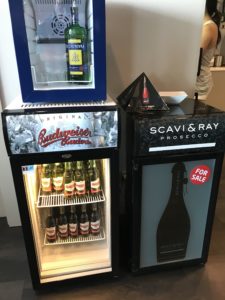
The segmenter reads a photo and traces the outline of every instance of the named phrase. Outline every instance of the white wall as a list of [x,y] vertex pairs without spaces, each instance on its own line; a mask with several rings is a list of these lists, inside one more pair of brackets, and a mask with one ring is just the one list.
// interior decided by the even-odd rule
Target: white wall
[[[17,67],[14,48],[13,44],[12,33],[10,22],[8,3],[7,0],[0,0],[0,18],[1,22],[0,31],[0,41],[1,39],[0,48],[0,101],[2,104],[3,108],[8,104],[18,95],[20,95],[20,90]],[[11,172],[8,155],[7,155],[3,138],[2,129],[2,121],[0,127],[0,147],[1,151],[0,160],[0,216],[6,215],[9,226],[17,226],[21,224],[18,209],[14,187]]]
[[[3,216],[7,216],[7,221],[9,226],[18,226],[21,224],[18,209],[13,181],[10,167],[8,155],[7,155],[3,138],[2,126],[1,117],[0,119],[0,147],[1,151],[0,160],[0,211],[0,217]],[[2,108],[0,104],[0,113],[2,110]]]
[[[108,93],[113,97],[119,95],[127,85],[131,83],[140,73],[145,72],[158,90],[184,90],[192,95],[196,76],[199,50],[202,17],[203,19],[205,0],[118,0],[106,0],[107,40],[107,65]],[[0,26],[0,91],[3,107],[10,103],[16,96],[21,94],[20,89],[16,61],[14,51],[8,4],[8,0],[0,0],[0,18],[2,26]],[[8,160],[7,156],[0,156],[0,178],[6,178],[7,183],[0,180],[1,190],[5,199],[5,212],[7,215],[9,224],[13,226],[19,223],[19,218],[15,194],[12,185]],[[3,152],[5,151],[3,143],[1,142],[1,148]],[[7,189],[11,194],[7,195]]]
[[210,105],[225,111],[225,94],[224,90],[225,76],[225,67],[220,67],[218,68],[213,68],[212,75],[214,84],[212,89],[206,101],[206,103]]
[[11,26],[10,21],[9,9],[7,0],[0,0],[0,18],[1,22],[0,31],[0,40],[1,38],[0,49],[0,90],[3,108],[13,100],[16,96],[20,95],[20,87],[16,60],[14,47],[12,35],[12,30]]
[[158,90],[184,90],[191,96],[193,95],[194,85],[196,79],[201,31],[201,25],[204,13],[205,0],[131,0],[127,1],[123,0],[106,0],[107,7],[106,11],[107,33],[107,61],[108,83],[108,91],[111,96],[118,96],[123,90],[126,87],[144,71]]

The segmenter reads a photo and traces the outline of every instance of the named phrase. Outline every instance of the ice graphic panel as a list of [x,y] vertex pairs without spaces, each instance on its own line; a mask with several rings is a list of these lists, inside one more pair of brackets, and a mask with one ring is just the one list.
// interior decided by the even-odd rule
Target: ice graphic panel
[[102,112],[92,112],[72,113],[50,114],[20,115],[8,115],[6,118],[7,130],[9,146],[12,154],[21,154],[32,153],[51,152],[92,149],[103,148],[110,148],[117,147],[118,135],[118,116],[117,111],[106,111]]

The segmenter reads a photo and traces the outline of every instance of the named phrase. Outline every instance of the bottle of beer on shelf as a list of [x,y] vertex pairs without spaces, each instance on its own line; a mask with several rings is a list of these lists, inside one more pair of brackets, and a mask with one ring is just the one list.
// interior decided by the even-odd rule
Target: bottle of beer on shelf
[[90,227],[88,215],[86,209],[86,205],[82,205],[81,208],[81,212],[79,226],[79,230],[81,235],[83,236],[87,236],[89,233],[89,227]]
[[73,175],[75,174],[76,166],[76,162],[74,161],[72,161],[71,164]]
[[75,208],[75,206],[71,206],[70,208],[70,212],[68,221],[69,227],[69,235],[72,237],[77,237],[78,235],[78,220]]
[[66,239],[68,236],[68,221],[67,216],[66,216],[64,207],[60,207],[60,215],[58,221],[58,234],[61,239]]
[[92,209],[90,221],[90,230],[91,234],[96,235],[98,235],[100,232],[100,215],[98,210],[97,203],[93,203],[92,205]]
[[60,207],[56,206],[57,207],[53,207],[52,210],[52,215],[55,220],[56,224],[57,227],[58,223],[58,222],[60,214]]
[[56,223],[55,219],[52,214],[52,209],[49,209],[48,214],[48,216],[46,220],[46,235],[47,241],[51,243],[55,242],[57,237],[56,234]]
[[56,163],[54,164],[53,175],[53,190],[57,193],[62,193],[63,191],[63,167],[61,163]]
[[41,178],[41,188],[42,194],[47,195],[51,194],[52,190],[52,179],[50,165],[48,164],[44,164],[42,165]]
[[99,194],[101,189],[100,184],[100,180],[99,171],[97,167],[96,162],[95,160],[90,160],[88,164],[88,175],[89,189],[89,193],[92,195],[97,195]]
[[74,183],[74,178],[72,168],[72,163],[70,162],[66,162],[65,164],[64,181],[64,197],[69,199],[73,197],[74,193],[75,186]]
[[86,185],[84,169],[83,162],[81,161],[77,161],[76,164],[76,168],[74,176],[75,182],[75,192],[78,197],[83,196],[86,194]]

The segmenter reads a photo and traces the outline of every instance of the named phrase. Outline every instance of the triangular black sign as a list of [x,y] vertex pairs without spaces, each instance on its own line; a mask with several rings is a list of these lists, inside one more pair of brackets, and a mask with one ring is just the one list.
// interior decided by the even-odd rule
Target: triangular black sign
[[168,110],[167,106],[154,87],[144,72],[139,77],[130,84],[117,98],[117,99],[123,108],[126,109],[128,106],[135,111],[139,111],[143,112],[155,110]]

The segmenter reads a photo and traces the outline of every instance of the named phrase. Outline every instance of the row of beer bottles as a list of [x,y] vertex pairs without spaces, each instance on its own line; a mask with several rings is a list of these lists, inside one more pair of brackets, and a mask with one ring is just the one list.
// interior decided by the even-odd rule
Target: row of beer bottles
[[48,216],[46,220],[46,237],[49,242],[55,242],[57,238],[57,234],[61,239],[65,239],[70,236],[74,238],[81,236],[88,236],[89,234],[96,235],[100,234],[100,213],[98,208],[97,203],[89,204],[88,210],[86,205],[80,205],[80,211],[74,206],[70,206],[69,212],[66,212],[65,207],[59,207],[59,213],[51,207],[49,210]]
[[46,164],[42,165],[41,178],[41,189],[43,194],[47,195],[53,192],[60,193],[64,193],[64,197],[69,198],[73,197],[75,195],[82,196],[88,193],[95,195],[99,193],[101,188],[99,171],[95,160],[89,160],[86,162],[80,161],[72,162],[58,163],[50,164]]

